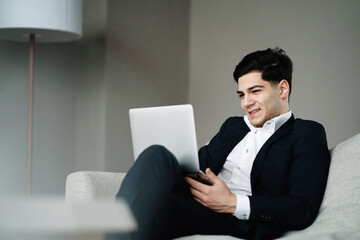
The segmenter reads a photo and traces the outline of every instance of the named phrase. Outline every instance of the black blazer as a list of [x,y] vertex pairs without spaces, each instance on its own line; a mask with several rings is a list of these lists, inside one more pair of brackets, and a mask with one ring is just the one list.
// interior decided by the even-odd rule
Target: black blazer
[[[289,120],[278,129],[267,141],[260,150],[254,161],[251,173],[252,196],[249,197],[251,211],[249,221],[254,227],[254,239],[271,239],[279,236],[286,230],[303,229],[312,224],[318,213],[326,186],[330,160],[325,131],[322,125],[313,121],[295,119],[293,115]],[[202,147],[199,151],[200,166],[203,171],[208,167],[217,175],[221,170],[229,153],[246,135],[250,130],[242,117],[233,117],[226,120],[219,131],[207,146]]]

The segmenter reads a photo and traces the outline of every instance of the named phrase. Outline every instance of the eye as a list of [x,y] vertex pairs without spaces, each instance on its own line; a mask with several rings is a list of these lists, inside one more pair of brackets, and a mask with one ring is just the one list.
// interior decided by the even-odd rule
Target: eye
[[253,93],[257,93],[261,91],[260,89],[256,89],[251,92]]
[[243,99],[244,95],[245,94],[240,94],[238,95],[240,99]]

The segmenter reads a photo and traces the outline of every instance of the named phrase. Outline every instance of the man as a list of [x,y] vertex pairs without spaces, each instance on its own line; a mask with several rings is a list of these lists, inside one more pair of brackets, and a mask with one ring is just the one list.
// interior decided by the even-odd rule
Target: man
[[139,225],[139,231],[132,235],[132,239],[168,239],[195,234],[207,234],[230,235],[245,239],[271,239],[281,236],[285,231],[305,228],[312,224],[316,217],[325,191],[330,160],[324,128],[318,123],[300,119],[295,119],[289,107],[289,98],[291,90],[292,72],[292,62],[283,50],[276,48],[250,53],[235,67],[234,78],[238,85],[237,92],[241,100],[241,106],[245,113],[245,117],[234,117],[227,119],[210,143],[199,150],[200,167],[213,182],[211,187],[183,175],[180,166],[172,153],[160,146],[153,146],[145,150],[139,157],[125,178],[117,196],[127,200]]

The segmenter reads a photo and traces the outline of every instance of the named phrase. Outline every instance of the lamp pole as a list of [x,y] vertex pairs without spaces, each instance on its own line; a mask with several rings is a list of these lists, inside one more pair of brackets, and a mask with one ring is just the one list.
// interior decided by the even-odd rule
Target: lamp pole
[[34,98],[33,100],[34,88],[34,65],[35,43],[35,34],[30,34],[29,40],[30,44],[29,51],[29,70],[28,103],[28,136],[27,159],[27,190],[28,196],[31,196],[32,188],[32,172],[33,140],[33,106]]

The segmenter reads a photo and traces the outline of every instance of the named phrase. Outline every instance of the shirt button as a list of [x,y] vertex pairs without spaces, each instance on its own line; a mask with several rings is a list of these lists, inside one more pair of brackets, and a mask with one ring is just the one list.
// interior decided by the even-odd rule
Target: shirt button
[[249,152],[249,148],[247,148],[246,151],[247,154]]

